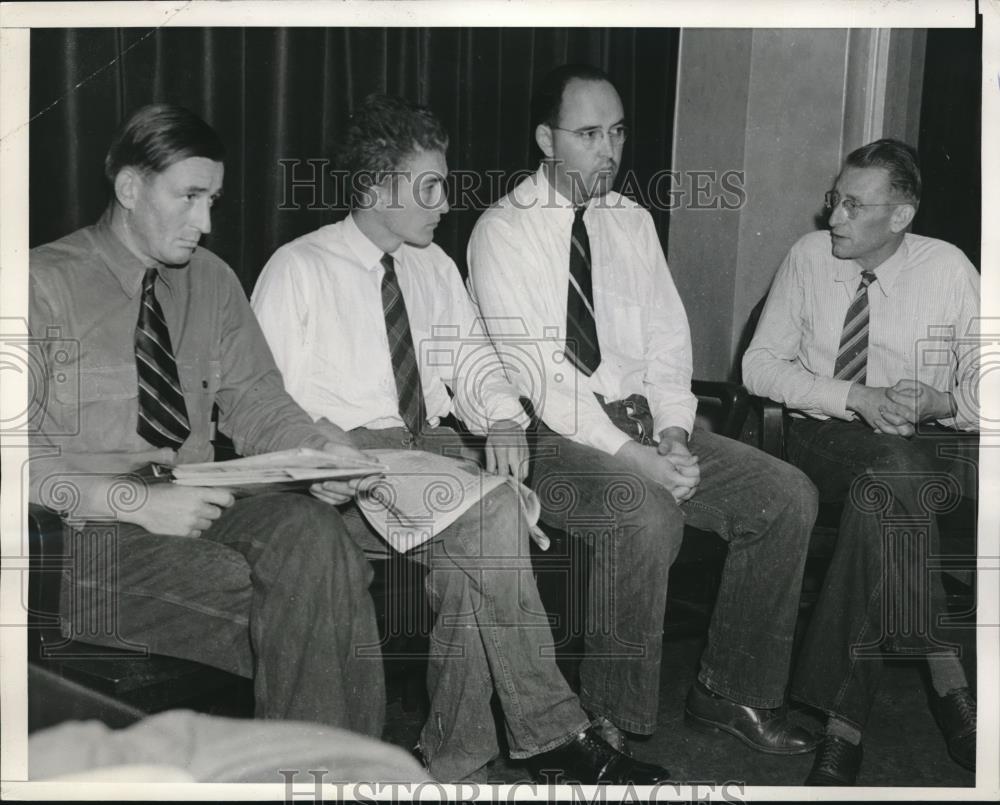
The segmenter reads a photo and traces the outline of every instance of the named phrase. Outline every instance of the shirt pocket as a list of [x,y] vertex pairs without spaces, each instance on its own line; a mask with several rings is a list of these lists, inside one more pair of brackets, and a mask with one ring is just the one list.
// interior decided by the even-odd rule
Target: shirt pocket
[[625,303],[621,298],[611,298],[608,311],[609,326],[603,335],[610,336],[611,345],[627,354],[631,350],[638,349],[645,340],[645,334],[646,311],[645,306]]
[[76,435],[82,440],[76,445],[82,450],[125,450],[134,448],[138,390],[137,370],[134,363],[113,365],[79,367],[78,382],[58,383],[53,387],[54,413],[65,435]]
[[178,373],[184,393],[192,434],[201,444],[211,438],[211,416],[216,397],[221,385],[221,362],[215,359],[183,360],[178,363]]

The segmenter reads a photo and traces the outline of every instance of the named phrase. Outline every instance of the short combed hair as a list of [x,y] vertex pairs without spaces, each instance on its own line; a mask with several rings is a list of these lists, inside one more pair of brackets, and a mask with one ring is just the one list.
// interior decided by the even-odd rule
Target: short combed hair
[[532,99],[531,122],[532,131],[540,124],[556,126],[559,120],[564,92],[569,82],[575,79],[598,82],[603,81],[614,84],[604,70],[588,64],[566,64],[552,70],[541,78],[537,84]]
[[394,171],[400,170],[409,157],[419,150],[447,152],[449,137],[442,124],[430,109],[398,97],[373,94],[366,97],[353,114],[340,146],[337,159],[338,166],[351,176],[352,203],[357,205],[369,187],[379,184]]
[[145,173],[161,173],[175,163],[191,157],[202,157],[221,162],[224,158],[225,152],[221,139],[207,123],[188,109],[170,104],[155,104],[142,107],[132,114],[116,133],[106,155],[104,169],[108,181],[113,184],[119,171],[126,167],[134,167]]
[[915,205],[920,201],[922,188],[918,154],[916,150],[908,144],[892,138],[884,138],[863,146],[851,152],[845,160],[845,164],[857,168],[881,168],[887,170],[891,189]]

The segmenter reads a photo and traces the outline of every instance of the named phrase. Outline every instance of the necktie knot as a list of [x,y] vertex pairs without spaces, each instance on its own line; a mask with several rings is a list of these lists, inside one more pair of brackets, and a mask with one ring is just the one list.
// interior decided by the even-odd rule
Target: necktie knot
[[142,283],[142,292],[144,296],[148,296],[154,292],[155,282],[159,271],[155,268],[148,268],[144,275]]
[[380,262],[387,274],[394,274],[395,270],[394,259],[392,255],[388,253],[384,253],[380,260]]
[[862,286],[866,288],[872,284],[877,278],[873,272],[869,271],[862,271],[861,276],[861,282]]
[[587,206],[579,206],[574,208],[574,225],[581,223],[584,215],[587,209]]

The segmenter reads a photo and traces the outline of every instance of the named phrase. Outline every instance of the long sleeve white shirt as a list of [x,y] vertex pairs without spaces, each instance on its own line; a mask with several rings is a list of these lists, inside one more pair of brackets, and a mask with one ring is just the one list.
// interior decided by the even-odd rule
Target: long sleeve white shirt
[[[953,393],[958,416],[941,420],[942,424],[968,430],[978,429],[979,331],[979,275],[960,249],[943,241],[907,233],[897,252],[874,270],[877,280],[869,288],[869,341],[866,386],[888,387],[903,379],[916,379],[940,391]],[[775,277],[753,339],[743,359],[743,379],[749,391],[782,402],[791,409],[816,418],[855,418],[845,407],[851,382],[832,378],[845,316],[860,282],[860,264],[832,256],[829,232],[817,231],[805,235],[791,248]]]
[[[352,216],[307,234],[279,248],[264,267],[250,301],[291,396],[315,419],[326,418],[348,431],[359,426],[374,429],[403,426],[387,338],[381,297],[382,251],[359,230]],[[429,427],[436,427],[442,417],[452,412],[474,432],[484,434],[497,419],[514,419],[524,423],[525,416],[512,386],[507,381],[489,339],[478,329],[475,311],[453,261],[434,243],[422,249],[404,244],[393,255],[418,361]],[[455,394],[452,401],[446,386]]]
[[590,378],[577,370],[565,356],[570,237],[574,217],[573,204],[551,186],[541,168],[483,214],[473,230],[469,245],[470,286],[486,325],[508,364],[510,376],[547,426],[571,440],[614,454],[629,438],[611,423],[594,394],[613,402],[637,393],[647,397],[657,434],[670,425],[692,431],[697,401],[690,391],[692,356],[689,326],[649,212],[615,191],[589,204],[584,216],[590,242],[595,317],[602,362]]

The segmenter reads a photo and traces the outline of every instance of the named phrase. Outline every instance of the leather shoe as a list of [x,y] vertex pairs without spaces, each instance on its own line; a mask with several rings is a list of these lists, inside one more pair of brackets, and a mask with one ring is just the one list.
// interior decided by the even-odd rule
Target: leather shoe
[[530,762],[538,777],[556,776],[556,782],[574,781],[584,785],[614,784],[652,785],[669,780],[669,772],[662,767],[637,760],[616,750],[600,737],[592,725],[568,743],[532,758]]
[[863,756],[863,750],[860,743],[856,745],[840,737],[825,735],[817,751],[812,768],[804,783],[807,786],[854,786]]
[[942,698],[932,694],[930,698],[932,711],[946,739],[949,753],[953,760],[966,769],[976,771],[977,703],[968,686],[951,691]]
[[790,723],[784,707],[771,709],[757,708],[739,704],[712,692],[698,681],[689,691],[685,707],[685,723],[693,728],[708,732],[723,731],[733,735],[752,748],[765,753],[787,755],[808,753],[816,747],[818,740],[806,730]]

